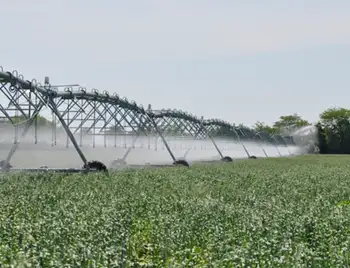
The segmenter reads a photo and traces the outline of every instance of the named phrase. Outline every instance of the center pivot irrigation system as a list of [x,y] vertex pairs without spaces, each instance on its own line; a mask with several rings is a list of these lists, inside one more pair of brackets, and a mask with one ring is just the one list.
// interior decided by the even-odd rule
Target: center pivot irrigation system
[[[241,146],[248,158],[256,158],[251,155],[245,145],[245,141],[253,141],[261,146],[261,149],[266,157],[268,156],[264,148],[264,144],[269,144],[274,146],[281,157],[278,146],[285,146],[290,153],[288,146],[295,146],[292,136],[269,135],[265,133],[257,133],[247,127],[234,125],[218,119],[211,119],[207,120],[179,110],[152,110],[151,105],[146,109],[132,101],[120,97],[115,93],[111,95],[106,90],[101,93],[96,89],[92,89],[90,93],[84,88],[78,85],[58,86],[51,85],[47,76],[43,85],[34,80],[29,81],[24,79],[17,71],[6,72],[0,66],[0,120],[13,128],[15,135],[6,159],[0,159],[0,171],[39,171],[48,170],[68,172],[78,172],[107,171],[107,165],[97,159],[89,161],[82,150],[83,136],[90,133],[93,138],[93,148],[95,144],[95,137],[103,136],[105,148],[107,139],[114,136],[114,148],[118,136],[130,134],[132,146],[128,148],[122,158],[118,160],[113,160],[115,164],[121,163],[126,164],[126,159],[140,136],[160,138],[173,161],[173,165],[189,166],[186,157],[192,148],[187,148],[182,158],[176,158],[165,137],[170,133],[174,136],[180,136],[189,138],[193,140],[210,140],[222,161],[231,162],[233,157],[223,155],[215,140],[221,138],[229,140]],[[12,167],[11,160],[19,146],[21,140],[25,138],[29,129],[34,129],[34,145],[38,140],[38,117],[45,107],[49,109],[52,119],[50,127],[52,131],[52,147],[57,145],[57,131],[64,132],[67,139],[66,147],[71,142],[83,163],[81,168],[50,169],[46,167],[26,169],[17,169]],[[3,101],[6,100],[6,105],[2,105]]]

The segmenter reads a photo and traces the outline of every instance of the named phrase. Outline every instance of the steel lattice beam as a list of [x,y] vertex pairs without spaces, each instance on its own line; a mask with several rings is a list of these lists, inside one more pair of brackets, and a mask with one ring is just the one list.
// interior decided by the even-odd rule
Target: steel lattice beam
[[[241,145],[249,158],[250,155],[243,141],[251,140],[261,143],[262,148],[267,142],[276,146],[284,146],[293,145],[293,137],[271,136],[265,133],[257,133],[247,127],[239,126],[217,119],[206,119],[178,110],[156,110],[146,109],[133,101],[120,97],[116,94],[110,94],[106,91],[100,92],[95,88],[89,92],[84,88],[67,87],[62,91],[47,84],[43,86],[35,80],[27,81],[15,71],[11,73],[0,68],[0,91],[2,98],[6,100],[5,104],[0,103],[0,121],[14,126],[15,132],[14,143],[4,163],[5,168],[19,145],[20,141],[30,129],[34,129],[34,143],[38,142],[38,116],[44,107],[50,109],[52,117],[51,125],[52,131],[52,146],[56,146],[58,138],[64,137],[66,147],[73,146],[76,150],[83,162],[85,169],[95,169],[86,158],[81,148],[84,144],[84,137],[91,137],[92,147],[95,147],[95,137],[104,136],[104,146],[119,146],[117,140],[122,136],[132,136],[132,145],[123,157],[123,162],[139,137],[157,135],[163,142],[174,162],[178,163],[167,141],[180,136],[185,139],[200,140],[207,139],[211,141],[221,158],[226,160],[231,157],[223,156],[222,151],[216,144],[216,139],[225,139]],[[184,156],[190,151],[189,147]],[[150,149],[150,141],[147,148]]]

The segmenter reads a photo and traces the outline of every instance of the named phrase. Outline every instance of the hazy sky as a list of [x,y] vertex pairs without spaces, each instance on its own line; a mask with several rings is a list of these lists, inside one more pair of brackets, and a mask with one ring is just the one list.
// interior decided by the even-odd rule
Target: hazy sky
[[232,0],[134,0],[1,0],[0,11],[0,65],[11,71],[16,69],[28,79],[43,81],[44,76],[50,76],[52,84],[77,83],[83,86],[115,92],[145,106],[150,102],[154,109],[167,108],[181,109],[206,118],[219,118],[232,122],[250,125],[259,120],[272,124],[279,116],[296,112],[308,120],[316,120],[320,112],[331,106],[341,106],[350,108],[350,0],[295,0],[291,1],[255,0],[236,1]]

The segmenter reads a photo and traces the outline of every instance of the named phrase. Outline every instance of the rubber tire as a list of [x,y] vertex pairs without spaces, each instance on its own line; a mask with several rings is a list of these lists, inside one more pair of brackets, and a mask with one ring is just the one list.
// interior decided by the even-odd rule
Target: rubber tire
[[233,160],[230,156],[226,156],[222,158],[221,161],[226,162],[233,162]]
[[8,162],[6,167],[4,166],[5,162],[5,160],[1,160],[0,163],[0,168],[7,169],[9,169],[13,167],[10,163],[9,164]]
[[172,164],[176,166],[181,166],[190,167],[189,163],[185,160],[183,159],[179,160],[177,160]]
[[84,169],[88,169],[86,168],[88,167],[92,169],[96,169],[97,171],[104,172],[108,172],[108,170],[106,166],[106,165],[99,161],[93,160],[94,161],[89,161],[86,166],[85,164],[83,167]]

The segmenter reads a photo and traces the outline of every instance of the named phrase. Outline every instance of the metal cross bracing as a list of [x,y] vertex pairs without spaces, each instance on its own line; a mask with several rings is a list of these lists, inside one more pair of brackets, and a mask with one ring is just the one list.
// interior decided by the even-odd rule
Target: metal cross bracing
[[[114,147],[117,147],[117,137],[122,134],[125,136],[138,133],[147,135],[147,129],[149,129],[147,118],[144,108],[134,103],[129,103],[127,99],[122,99],[116,94],[110,97],[107,91],[99,94],[98,90],[93,89],[91,93],[87,93],[85,89],[79,88],[78,92],[71,89],[67,88],[64,95],[60,96],[57,106],[67,124],[74,135],[78,135],[78,140],[79,146],[83,146],[83,135],[91,135],[92,148],[96,146],[96,136],[104,136],[104,146],[107,147],[107,141],[110,141],[109,137],[114,136]],[[69,140],[67,140],[66,146],[69,147]]]
[[[69,171],[89,171],[108,170],[103,163],[96,161],[88,161],[83,151],[83,147],[92,147],[101,146],[100,142],[102,138],[102,147],[122,147],[127,149],[122,158],[115,163],[126,163],[126,159],[134,147],[138,146],[150,150],[167,150],[174,164],[188,165],[186,158],[189,152],[196,149],[193,145],[193,141],[200,140],[209,140],[220,158],[225,161],[232,161],[231,157],[223,154],[226,149],[216,143],[224,140],[228,144],[236,144],[242,147],[248,157],[252,157],[244,142],[253,141],[260,144],[265,156],[268,156],[264,148],[267,143],[272,144],[276,147],[293,145],[292,137],[270,136],[265,133],[256,133],[247,127],[234,125],[224,121],[216,119],[207,120],[179,110],[152,110],[150,106],[146,109],[141,105],[115,94],[110,94],[106,91],[99,92],[96,88],[89,92],[84,87],[74,86],[67,86],[62,90],[45,82],[43,86],[35,80],[28,81],[16,72],[5,72],[1,67],[0,75],[0,130],[2,126],[12,125],[14,134],[12,143],[7,157],[0,162],[2,169],[8,171],[11,167],[10,162],[20,143],[29,131],[33,131],[34,139],[34,145],[38,143],[40,132],[39,121],[43,119],[39,117],[44,107],[51,112],[51,146],[53,147],[64,144],[65,148],[74,147],[83,163],[83,169],[69,169]],[[178,145],[183,151],[183,155],[175,156],[174,151]],[[139,137],[146,137],[148,144],[137,144]],[[208,145],[200,144],[201,149],[207,149]],[[157,146],[160,140],[163,147]],[[176,141],[181,140],[180,144]]]

